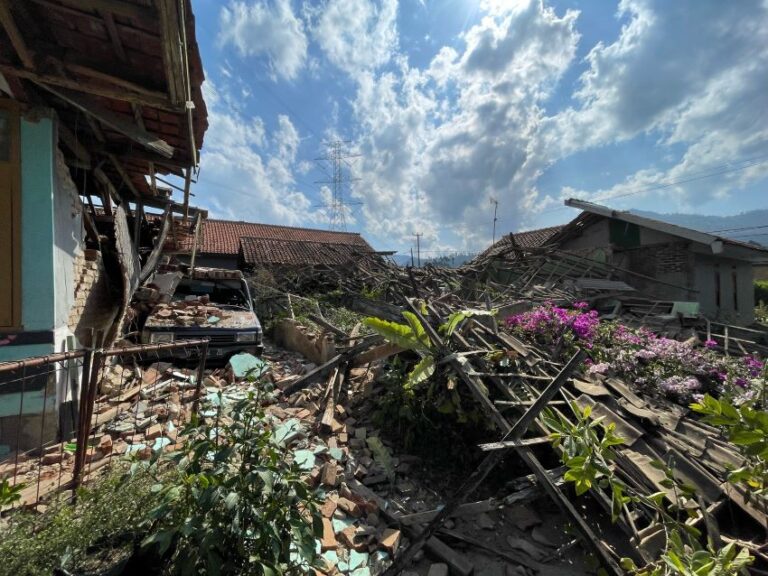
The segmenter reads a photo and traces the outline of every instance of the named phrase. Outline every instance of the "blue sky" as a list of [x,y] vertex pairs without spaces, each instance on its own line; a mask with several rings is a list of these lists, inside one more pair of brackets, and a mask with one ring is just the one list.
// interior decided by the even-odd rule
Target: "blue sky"
[[618,208],[728,215],[768,205],[768,2],[704,0],[539,1],[493,0],[193,0],[198,37],[207,79],[204,88],[210,121],[194,200],[216,217],[320,228],[328,227],[329,190],[315,181],[328,179],[316,159],[325,155],[324,143],[336,139],[348,140],[354,182],[347,191],[346,229],[361,232],[376,248],[408,252],[420,231],[423,253],[434,255],[453,250],[477,252],[491,242],[493,198],[499,205],[497,234],[562,223],[576,215],[562,205],[564,197],[582,197]]

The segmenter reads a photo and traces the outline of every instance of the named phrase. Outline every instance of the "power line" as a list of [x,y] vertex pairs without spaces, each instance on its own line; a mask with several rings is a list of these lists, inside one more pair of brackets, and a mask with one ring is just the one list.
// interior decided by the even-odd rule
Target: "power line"
[[722,232],[726,232],[739,231],[748,230],[761,229],[768,228],[768,225],[761,225],[757,226],[743,227],[727,229],[712,230],[706,231],[709,233]]

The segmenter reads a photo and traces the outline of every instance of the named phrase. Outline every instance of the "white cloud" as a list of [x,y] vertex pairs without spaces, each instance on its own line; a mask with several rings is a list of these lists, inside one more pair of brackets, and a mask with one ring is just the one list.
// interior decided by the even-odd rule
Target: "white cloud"
[[[540,164],[530,153],[543,112],[539,107],[573,59],[579,36],[574,27],[577,14],[571,11],[560,16],[537,0],[515,4],[486,17],[464,35],[465,49],[442,48],[426,70],[412,69],[401,57],[397,71],[361,74],[354,109],[360,127],[359,141],[363,156],[361,172],[365,186],[365,212],[369,229],[380,236],[394,236],[395,242],[405,242],[415,231],[424,231],[427,238],[437,244],[448,241],[461,248],[478,249],[491,235],[489,197],[497,197],[506,215],[530,211],[535,199],[534,183]],[[511,218],[504,223],[508,227],[515,225]]]
[[[380,247],[411,245],[415,231],[424,232],[423,245],[475,250],[490,240],[492,211],[488,198],[499,198],[499,233],[530,226],[540,213],[561,204],[563,196],[577,195],[607,201],[625,193],[640,199],[654,195],[672,199],[679,210],[701,199],[726,195],[766,175],[767,163],[724,173],[721,177],[684,182],[690,175],[713,173],[732,162],[768,154],[768,108],[765,93],[768,64],[768,2],[760,0],[737,2],[702,2],[698,0],[621,0],[616,16],[621,26],[616,39],[591,45],[583,62],[574,60],[580,40],[577,12],[551,8],[542,0],[480,0],[481,20],[437,51],[429,64],[416,68],[399,49],[397,0],[328,0],[302,3],[301,18],[294,15],[288,0],[256,1],[232,0],[221,14],[225,41],[245,54],[266,54],[277,76],[293,79],[304,67],[312,73],[327,75],[329,62],[354,81],[351,124],[346,126],[343,97],[336,91],[323,133],[330,138],[352,136],[362,156],[354,167],[362,179],[352,193],[363,200],[362,223]],[[225,107],[226,94],[213,96],[211,128],[206,138],[206,153],[224,163],[214,169],[253,189],[260,211],[275,221],[306,222],[314,218],[308,199],[294,189],[292,173],[305,174],[310,166],[298,155],[300,135],[287,116],[276,119],[277,127],[269,133],[259,118],[250,118],[234,99]],[[589,189],[539,190],[541,173],[576,153],[605,148],[605,165],[596,169],[608,183],[608,171],[621,181]],[[614,163],[610,153],[632,153],[635,144],[654,160],[622,178],[621,163]],[[558,82],[576,65],[583,71],[573,91]],[[237,86],[238,75],[229,67],[231,85]],[[313,40],[312,56],[308,55],[307,33]],[[288,26],[271,25],[284,20]]]
[[278,116],[276,129],[269,134],[261,117],[253,117],[228,105],[230,99],[227,86],[216,87],[208,80],[204,86],[208,112],[209,127],[201,162],[203,169],[196,189],[201,189],[214,216],[247,221],[301,225],[310,221],[312,214],[311,201],[296,189],[293,173],[296,167],[296,156],[301,136],[287,115]]
[[331,63],[352,76],[356,76],[364,71],[375,69],[389,62],[397,48],[398,38],[396,24],[398,5],[398,0],[328,0],[321,8],[307,10],[313,14],[316,21],[312,29],[313,37],[322,49]]
[[296,17],[293,11],[290,0],[262,0],[251,2],[233,0],[220,11],[220,33],[219,40],[222,45],[232,44],[236,47],[241,56],[254,56],[263,55],[268,58],[273,75],[285,79],[294,79],[304,66],[307,56],[308,42],[302,20]]
[[[537,152],[553,161],[582,150],[630,140],[643,133],[658,136],[658,150],[683,148],[682,157],[671,169],[649,168],[641,170],[615,186],[595,192],[595,198],[610,198],[629,193],[640,198],[653,192],[637,194],[641,189],[662,187],[664,198],[674,198],[677,208],[689,207],[692,201],[725,195],[766,174],[765,166],[731,172],[714,179],[694,178],[695,184],[686,185],[686,176],[718,172],[717,167],[768,152],[768,117],[766,113],[765,84],[768,70],[768,4],[759,0],[731,3],[719,2],[643,0],[621,0],[618,16],[628,20],[614,44],[596,44],[587,57],[588,70],[582,75],[580,89],[574,95],[579,104],[544,120]],[[680,182],[673,186],[664,186],[670,182]]]

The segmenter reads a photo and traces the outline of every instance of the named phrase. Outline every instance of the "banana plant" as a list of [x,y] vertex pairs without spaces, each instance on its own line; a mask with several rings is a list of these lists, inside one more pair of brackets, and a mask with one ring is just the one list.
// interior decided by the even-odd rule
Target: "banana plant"
[[[363,320],[364,324],[392,343],[402,348],[416,352],[422,358],[408,373],[404,386],[406,390],[411,390],[416,386],[433,375],[436,367],[436,358],[437,348],[430,338],[416,314],[408,311],[402,311],[405,323],[393,322],[374,317],[369,317]],[[495,315],[496,311],[468,309],[451,313],[444,323],[439,326],[438,330],[445,338],[450,339],[461,322],[470,317],[483,315],[487,316]]]

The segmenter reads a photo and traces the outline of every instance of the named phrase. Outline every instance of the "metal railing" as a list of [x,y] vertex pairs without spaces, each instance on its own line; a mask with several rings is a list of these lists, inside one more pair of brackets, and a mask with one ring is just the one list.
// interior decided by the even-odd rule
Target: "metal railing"
[[[78,350],[0,364],[0,480],[14,486],[21,486],[20,499],[13,506],[36,506],[53,493],[70,490],[74,496],[78,487],[93,473],[125,455],[148,459],[155,452],[175,447],[179,430],[197,412],[208,352],[208,339],[163,344],[151,344],[101,350]],[[164,361],[168,359],[193,361],[192,368],[182,368]]]

